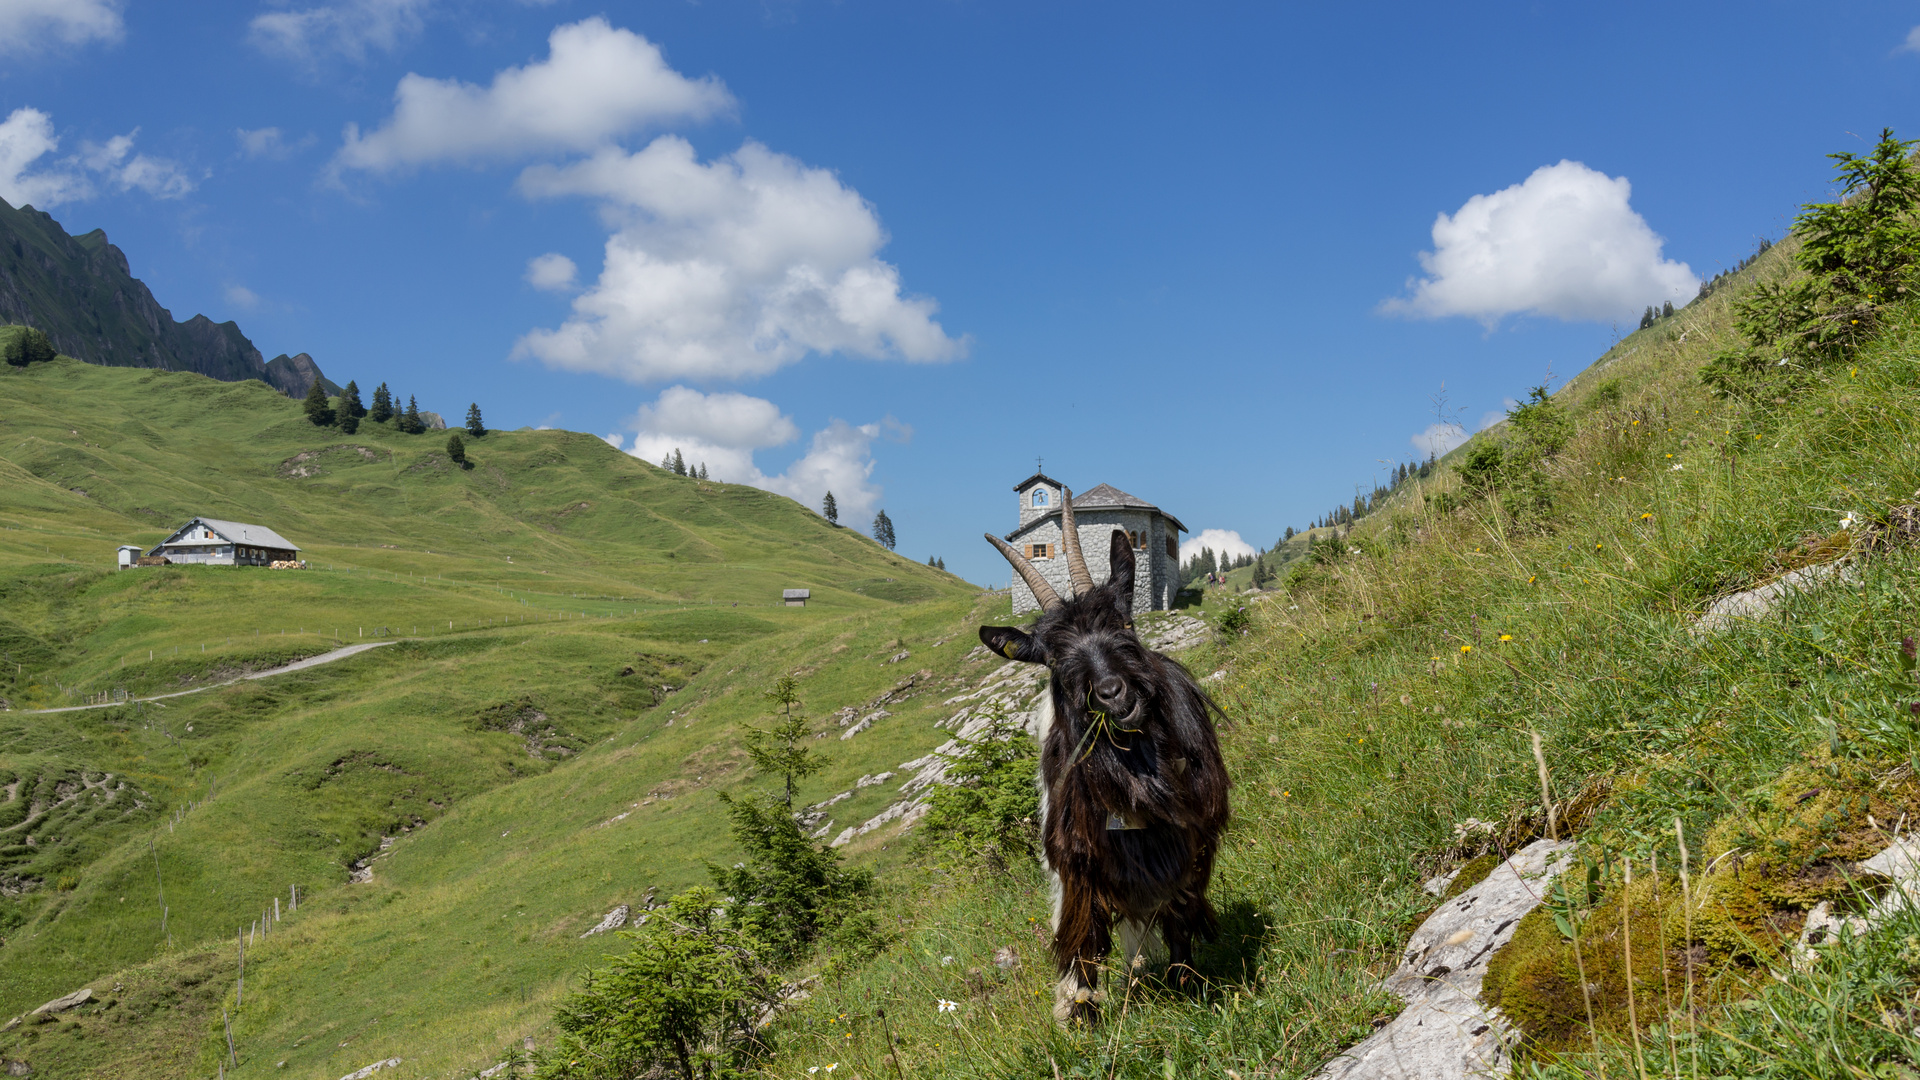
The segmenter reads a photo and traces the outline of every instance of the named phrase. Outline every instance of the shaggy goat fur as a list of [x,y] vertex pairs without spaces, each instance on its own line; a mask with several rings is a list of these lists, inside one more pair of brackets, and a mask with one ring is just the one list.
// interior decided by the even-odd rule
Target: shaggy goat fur
[[1098,1001],[1098,968],[1112,947],[1114,922],[1123,920],[1127,951],[1137,952],[1155,930],[1165,943],[1169,962],[1185,976],[1195,935],[1212,939],[1218,922],[1206,895],[1220,836],[1227,823],[1229,782],[1212,721],[1219,710],[1181,664],[1142,645],[1132,625],[1134,558],[1126,533],[1112,534],[1109,581],[1066,601],[1055,596],[1027,633],[1012,627],[981,626],[981,641],[1009,659],[1044,664],[1051,670],[1050,696],[1040,723],[1043,851],[1054,885],[1053,950],[1061,980],[1056,989],[1055,1017],[1063,1022],[1093,1017]]

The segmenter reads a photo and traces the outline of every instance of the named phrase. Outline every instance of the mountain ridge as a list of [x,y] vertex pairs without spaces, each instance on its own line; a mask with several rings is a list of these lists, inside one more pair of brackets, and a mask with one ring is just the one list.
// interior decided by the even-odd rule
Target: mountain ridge
[[217,323],[202,313],[180,323],[131,272],[127,256],[99,229],[73,236],[52,216],[25,203],[16,208],[0,198],[0,321],[34,326],[46,333],[60,352],[94,365],[196,372],[229,383],[255,378],[296,399],[304,396],[317,378],[330,395],[339,391],[307,353],[267,360],[233,320]]

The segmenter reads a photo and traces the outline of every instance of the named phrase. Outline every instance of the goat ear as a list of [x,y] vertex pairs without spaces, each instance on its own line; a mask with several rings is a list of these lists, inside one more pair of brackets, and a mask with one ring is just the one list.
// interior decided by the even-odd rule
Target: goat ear
[[1123,529],[1116,529],[1111,535],[1109,564],[1111,569],[1109,583],[1119,596],[1126,598],[1127,610],[1131,612],[1131,603],[1134,590],[1135,560],[1133,549],[1128,533]]
[[984,625],[979,628],[980,639],[990,650],[1009,659],[1023,662],[1044,664],[1046,660],[1044,648],[1038,640],[1016,628]]

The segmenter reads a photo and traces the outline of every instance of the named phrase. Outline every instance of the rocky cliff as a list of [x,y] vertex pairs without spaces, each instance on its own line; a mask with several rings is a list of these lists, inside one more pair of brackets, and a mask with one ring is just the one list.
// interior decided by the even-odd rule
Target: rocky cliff
[[61,353],[95,364],[193,371],[224,381],[259,379],[294,397],[302,397],[317,377],[330,394],[338,391],[306,354],[267,362],[234,322],[216,323],[202,314],[178,323],[141,281],[131,276],[127,256],[98,229],[76,237],[69,235],[53,217],[26,204],[16,209],[0,199],[0,323],[29,324],[46,332]]

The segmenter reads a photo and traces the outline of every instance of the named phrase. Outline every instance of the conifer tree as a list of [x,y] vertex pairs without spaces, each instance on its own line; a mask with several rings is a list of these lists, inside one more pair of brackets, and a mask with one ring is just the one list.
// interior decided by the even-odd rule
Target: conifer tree
[[481,411],[476,403],[471,403],[467,414],[465,426],[468,433],[477,438],[485,436],[487,431],[482,418]]
[[368,412],[362,405],[356,383],[350,380],[340,394],[335,407],[337,422],[344,433],[351,434],[355,433],[360,419]]
[[895,548],[896,540],[893,524],[885,511],[881,510],[877,514],[872,526],[872,536],[882,546],[891,551]]
[[686,476],[688,473],[684,458],[680,449],[676,448],[673,454],[673,460],[672,469],[675,474],[679,476]]
[[403,417],[402,430],[409,434],[422,434],[426,429],[425,421],[421,418],[417,405],[417,399],[410,395],[408,407]]
[[1674,313],[1674,309],[1671,301],[1665,301],[1662,306],[1661,318],[1670,318]]
[[1292,539],[1296,532],[1292,526],[1287,526],[1283,538],[1283,542]]
[[942,571],[946,571],[946,568],[943,557],[936,560],[936,568]]
[[664,455],[660,467],[665,471],[672,472],[672,455],[669,453]]
[[470,467],[464,448],[464,442],[458,432],[450,433],[446,446],[446,451],[450,460],[464,468]]
[[795,714],[795,708],[803,704],[797,693],[797,682],[792,676],[782,676],[763,695],[771,704],[778,719],[765,729],[748,726],[744,737],[749,757],[756,768],[767,774],[782,776],[784,783],[784,803],[791,809],[796,782],[824,768],[824,758],[809,748],[813,734],[810,723],[804,716]]
[[698,479],[705,481],[709,479],[709,475],[706,463],[702,462],[699,467],[698,472]]
[[837,524],[838,514],[837,503],[830,489],[824,497],[822,505],[822,514],[830,523]]
[[36,362],[48,362],[56,357],[57,351],[45,333],[36,328],[24,327],[8,343],[4,351],[4,359],[11,366],[23,367]]
[[382,382],[375,390],[372,399],[372,405],[367,418],[377,423],[383,423],[392,419],[394,415],[392,395],[386,383]]
[[335,421],[334,411],[317,377],[310,387],[304,401],[304,411],[308,420],[316,426],[329,426]]

